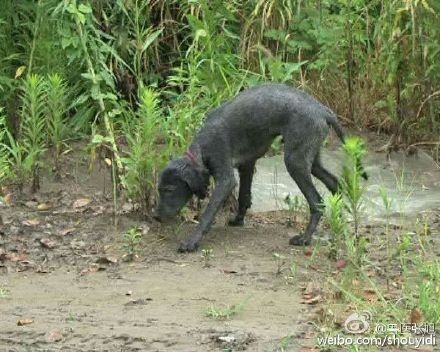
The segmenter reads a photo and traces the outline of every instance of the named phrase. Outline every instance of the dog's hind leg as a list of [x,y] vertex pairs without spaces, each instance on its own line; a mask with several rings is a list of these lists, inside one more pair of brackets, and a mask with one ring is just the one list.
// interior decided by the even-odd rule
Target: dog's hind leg
[[306,143],[302,144],[296,143],[295,148],[289,148],[289,142],[285,146],[285,154],[284,156],[286,167],[290,175],[294,180],[305,197],[309,205],[311,216],[306,229],[303,234],[290,238],[289,243],[293,245],[306,245],[310,244],[312,236],[316,229],[322,214],[321,206],[322,200],[312,181],[311,172],[312,165],[315,155],[317,154],[315,146]]
[[255,161],[249,163],[241,165],[238,168],[240,180],[239,192],[238,203],[238,211],[234,218],[229,221],[229,226],[242,226],[244,223],[244,219],[247,209],[251,207],[251,188],[252,182],[255,166]]
[[326,169],[322,166],[320,158],[320,153],[318,153],[315,158],[314,162],[313,162],[311,171],[313,176],[314,176],[324,183],[328,190],[334,194],[337,192],[338,188],[338,181],[336,177]]

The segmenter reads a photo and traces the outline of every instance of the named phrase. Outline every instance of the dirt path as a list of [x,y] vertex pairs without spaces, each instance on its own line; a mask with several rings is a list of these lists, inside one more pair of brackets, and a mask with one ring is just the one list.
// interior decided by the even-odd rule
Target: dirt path
[[[311,280],[303,266],[304,251],[287,245],[289,232],[282,220],[271,220],[260,214],[253,216],[244,228],[224,227],[220,217],[200,249],[213,249],[208,268],[200,253],[177,254],[177,233],[186,234],[194,224],[178,229],[154,226],[131,214],[120,214],[117,228],[113,224],[111,190],[108,170],[97,168],[90,175],[87,159],[74,154],[67,163],[62,181],[55,181],[51,175],[47,175],[40,194],[11,198],[9,206],[0,208],[4,224],[0,228],[0,351],[241,351],[299,351],[301,344],[314,344],[307,323],[310,306],[300,304],[302,288]],[[129,228],[142,226],[144,234],[138,248],[137,258],[132,262],[124,262],[123,235]],[[217,319],[207,316],[208,308],[213,307],[214,314],[235,305],[241,307],[228,319]],[[281,273],[277,273],[279,263],[273,258],[274,252],[284,257]],[[296,263],[294,277],[289,277],[289,265]],[[33,323],[17,326],[27,320]]]
[[[277,263],[272,259],[274,251],[292,259],[296,255],[286,246],[287,234],[284,228],[269,227],[251,228],[227,230],[220,228],[214,229],[204,247],[213,249],[213,256],[207,268],[199,253],[182,255],[175,253],[175,242],[171,237],[164,239],[157,245],[157,234],[153,233],[144,239],[145,246],[139,256],[145,261],[132,263],[100,264],[100,270],[96,271],[96,266],[90,266],[87,260],[80,265],[71,267],[64,265],[48,273],[38,273],[34,271],[12,272],[1,277],[0,282],[8,291],[8,297],[0,300],[0,345],[7,347],[4,351],[92,351],[220,351],[229,350],[274,351],[281,350],[284,337],[285,351],[298,351],[298,340],[304,338],[298,333],[307,331],[305,311],[309,310],[301,305],[298,281],[290,285],[284,274],[277,274]],[[226,320],[216,320],[205,315],[211,305],[219,309],[234,304],[243,305],[236,315]],[[19,319],[32,319],[33,323],[26,326],[16,326]],[[156,242],[155,248],[148,248],[148,242]],[[98,252],[93,259],[100,259],[104,254]],[[84,271],[88,264],[91,271]]]

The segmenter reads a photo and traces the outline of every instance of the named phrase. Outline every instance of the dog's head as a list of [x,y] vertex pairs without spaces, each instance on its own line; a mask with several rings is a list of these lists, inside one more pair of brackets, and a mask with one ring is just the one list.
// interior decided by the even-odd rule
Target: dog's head
[[193,194],[202,199],[206,197],[209,181],[209,174],[207,170],[197,165],[191,160],[186,157],[180,157],[169,162],[165,169],[161,172],[158,189],[159,193],[159,200],[156,212],[156,218],[159,220],[166,220],[175,216],[190,199]]

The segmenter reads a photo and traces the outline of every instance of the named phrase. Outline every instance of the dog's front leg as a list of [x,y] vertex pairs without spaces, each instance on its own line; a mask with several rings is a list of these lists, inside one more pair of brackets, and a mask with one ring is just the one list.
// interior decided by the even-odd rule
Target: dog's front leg
[[199,223],[195,231],[182,242],[179,248],[179,251],[184,252],[195,251],[198,247],[198,245],[203,235],[208,232],[214,220],[217,213],[234,188],[236,183],[233,172],[229,173],[225,178],[224,174],[218,177],[214,177],[216,181],[215,187],[206,209],[202,215]]

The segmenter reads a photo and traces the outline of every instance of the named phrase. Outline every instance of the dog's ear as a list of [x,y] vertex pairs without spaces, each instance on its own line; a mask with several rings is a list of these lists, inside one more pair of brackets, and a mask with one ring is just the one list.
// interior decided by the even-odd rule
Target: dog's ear
[[209,172],[205,169],[196,166],[189,162],[185,166],[182,171],[181,175],[182,179],[186,182],[191,190],[198,198],[203,199],[206,197],[208,189],[209,183]]

